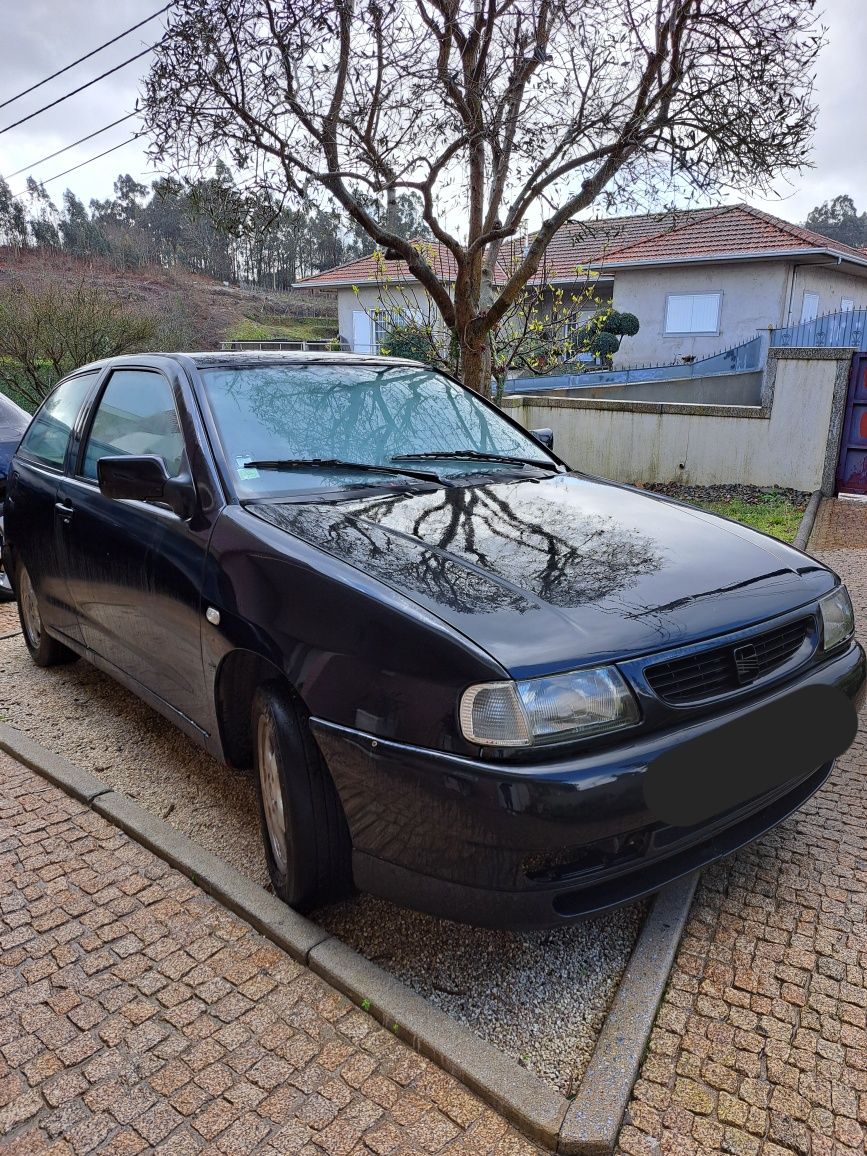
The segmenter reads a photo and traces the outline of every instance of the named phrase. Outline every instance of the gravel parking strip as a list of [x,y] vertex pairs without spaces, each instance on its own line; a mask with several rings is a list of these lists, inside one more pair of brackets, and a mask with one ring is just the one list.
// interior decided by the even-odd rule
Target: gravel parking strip
[[[314,913],[317,922],[566,1095],[576,1092],[641,926],[646,907],[639,904],[553,932],[521,934],[473,929],[364,896]],[[268,885],[260,842],[253,780],[216,762],[138,699],[85,662],[43,671],[31,663],[18,633],[14,606],[0,606],[0,674],[3,690],[0,719],[96,775],[257,882]]]

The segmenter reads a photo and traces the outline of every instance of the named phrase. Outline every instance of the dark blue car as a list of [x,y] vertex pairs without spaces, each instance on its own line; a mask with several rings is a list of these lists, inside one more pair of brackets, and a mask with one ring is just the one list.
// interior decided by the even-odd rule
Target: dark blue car
[[360,889],[468,923],[548,928],[641,896],[740,847],[777,824],[820,788],[854,735],[866,679],[847,590],[827,567],[781,542],[707,513],[571,470],[548,445],[453,379],[417,363],[348,354],[213,354],[133,355],[85,366],[60,384],[36,415],[13,459],[6,502],[5,561],[19,601],[24,643],[40,667],[84,657],[136,693],[219,759],[256,772],[265,853],[275,893],[301,910]]
[[[30,420],[30,416],[20,407],[5,396],[0,393],[0,546],[2,546],[3,523],[2,514],[2,504],[5,494],[7,473],[13,455]],[[14,595],[4,568],[0,565],[0,602],[14,600]]]

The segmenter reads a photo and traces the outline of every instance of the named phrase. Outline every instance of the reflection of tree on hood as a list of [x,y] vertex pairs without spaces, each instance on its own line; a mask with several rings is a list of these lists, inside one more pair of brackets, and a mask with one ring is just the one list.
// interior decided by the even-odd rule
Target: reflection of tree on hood
[[[432,493],[328,504],[257,505],[257,514],[388,583],[432,597],[458,611],[478,613],[507,609],[525,612],[533,608],[526,594],[564,608],[602,599],[625,589],[661,566],[661,557],[641,532],[625,530],[610,518],[584,512],[565,503],[552,504],[539,497],[527,497],[527,486],[520,486],[521,503],[509,504],[509,486],[460,486]],[[554,514],[558,520],[556,528],[544,525]]]
[[[587,513],[565,502],[550,503],[544,497],[528,496],[526,486],[520,486],[520,502],[509,503],[509,488],[489,485],[457,488],[407,499],[393,498],[363,510],[364,518],[412,536],[486,570],[553,605],[567,607],[605,598],[634,584],[637,578],[660,568],[661,558],[646,536],[635,529],[630,532],[610,517]],[[557,526],[549,525],[554,516]]]
[[522,613],[532,610],[533,606],[519,591],[492,581],[484,574],[457,563],[445,553],[441,553],[420,542],[388,533],[377,525],[351,514],[345,502],[336,506],[323,503],[312,504],[258,505],[251,507],[257,515],[388,584],[427,597],[462,613],[482,613],[505,609]]

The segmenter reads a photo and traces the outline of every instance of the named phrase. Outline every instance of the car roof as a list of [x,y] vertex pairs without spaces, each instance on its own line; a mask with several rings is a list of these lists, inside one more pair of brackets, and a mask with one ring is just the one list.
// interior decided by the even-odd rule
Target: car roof
[[258,351],[195,351],[151,352],[140,354],[125,354],[91,363],[75,371],[100,369],[108,365],[122,366],[126,364],[148,365],[167,360],[191,363],[198,369],[222,367],[248,367],[265,365],[364,364],[388,367],[404,366],[418,368],[429,368],[423,362],[407,359],[341,352],[312,352],[268,350]]

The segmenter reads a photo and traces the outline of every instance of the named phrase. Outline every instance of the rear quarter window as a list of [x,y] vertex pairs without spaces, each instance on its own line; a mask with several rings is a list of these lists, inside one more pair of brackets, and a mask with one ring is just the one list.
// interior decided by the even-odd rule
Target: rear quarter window
[[62,469],[72,428],[79,412],[98,374],[94,372],[76,376],[60,383],[43,404],[30,425],[21,443],[20,449],[28,456],[51,468]]

